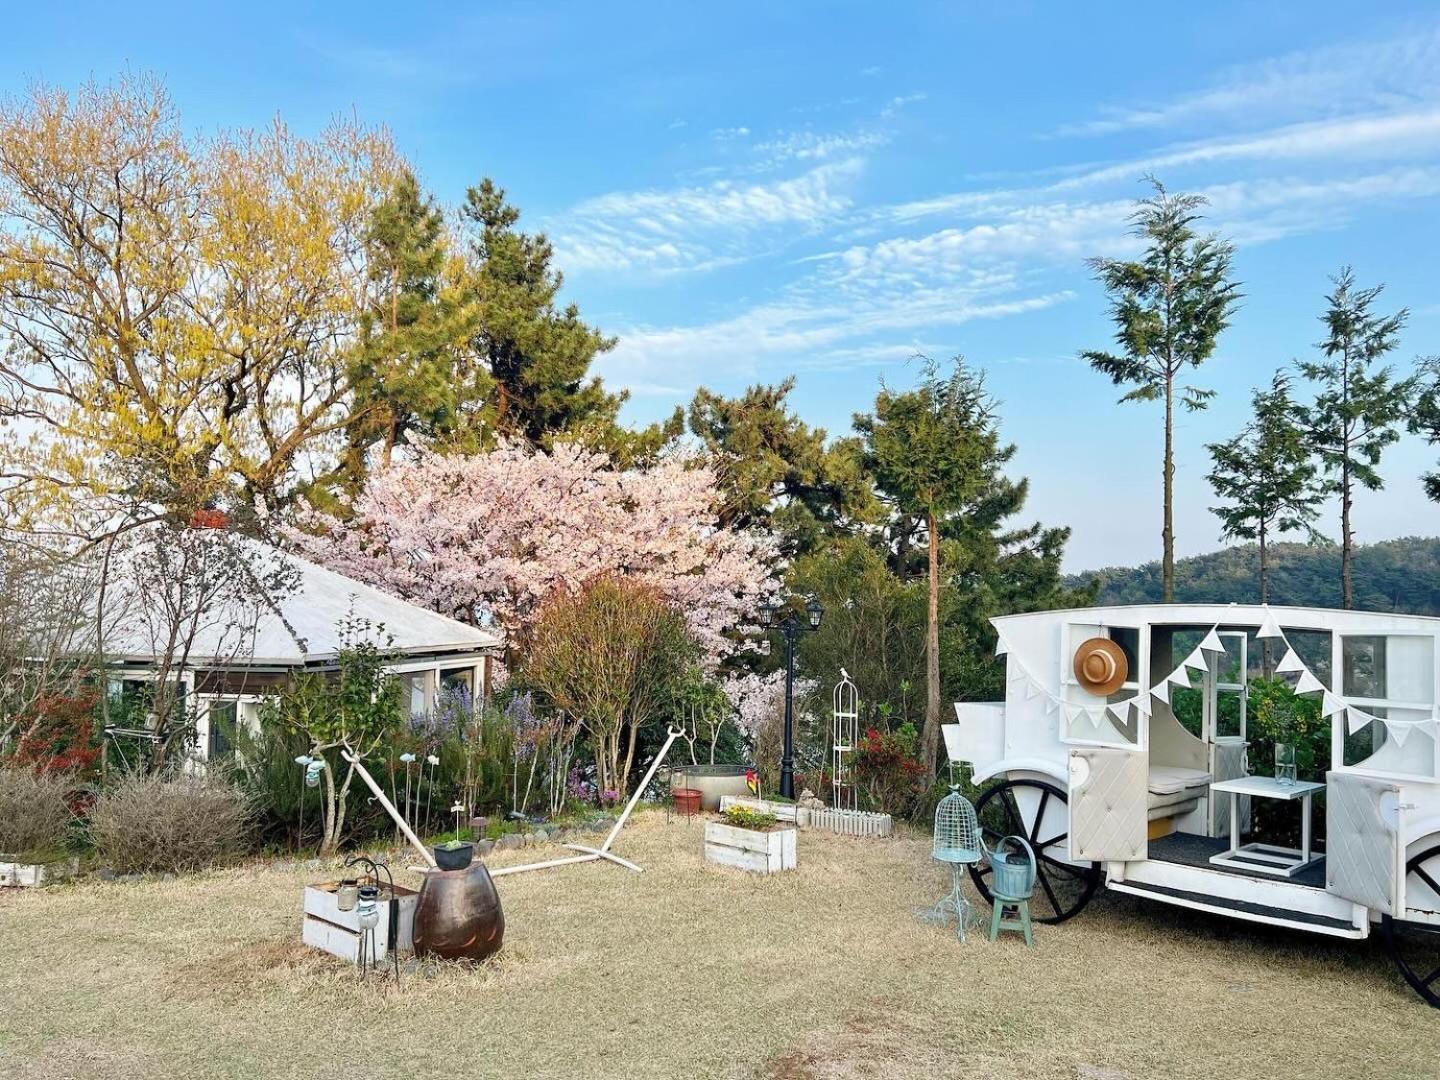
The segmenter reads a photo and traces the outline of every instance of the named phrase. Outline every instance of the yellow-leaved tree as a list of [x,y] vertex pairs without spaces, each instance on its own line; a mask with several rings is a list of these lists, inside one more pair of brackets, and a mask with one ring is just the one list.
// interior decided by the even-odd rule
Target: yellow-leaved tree
[[403,170],[386,133],[336,121],[314,138],[299,137],[278,121],[266,129],[203,137],[184,133],[171,100],[157,80],[134,75],[109,85],[88,85],[73,93],[43,86],[0,104],[0,422],[3,426],[3,494],[10,523],[73,520],[75,506],[109,521],[188,516],[201,507],[279,506],[343,452],[345,427],[356,422],[350,375],[364,310],[373,305],[374,276],[366,271],[368,222]]

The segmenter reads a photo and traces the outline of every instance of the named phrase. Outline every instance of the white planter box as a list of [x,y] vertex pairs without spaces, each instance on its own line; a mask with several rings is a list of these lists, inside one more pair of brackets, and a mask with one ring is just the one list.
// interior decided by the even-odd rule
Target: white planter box
[[[339,882],[330,882],[309,886],[304,889],[302,940],[306,945],[326,951],[351,963],[359,962],[360,929],[357,911],[339,911],[336,893]],[[413,952],[414,918],[418,894],[403,887],[396,886],[398,921],[395,942],[397,951],[402,954]],[[391,904],[382,898],[378,906],[380,918],[374,931],[376,942],[372,957],[378,962],[389,958],[388,944],[391,939],[389,924]],[[389,886],[382,886],[383,897]]]
[[798,808],[792,803],[772,802],[752,796],[737,796],[727,795],[721,797],[719,809],[722,813],[733,806],[742,806],[772,815],[782,822],[797,822]]
[[9,856],[0,856],[0,887],[35,887],[74,876],[79,870],[79,857],[69,857],[42,863],[27,863],[8,861]]
[[708,862],[758,873],[767,874],[796,868],[796,830],[792,828],[775,828],[768,831],[761,831],[736,827],[722,822],[708,821],[705,827],[704,857]]

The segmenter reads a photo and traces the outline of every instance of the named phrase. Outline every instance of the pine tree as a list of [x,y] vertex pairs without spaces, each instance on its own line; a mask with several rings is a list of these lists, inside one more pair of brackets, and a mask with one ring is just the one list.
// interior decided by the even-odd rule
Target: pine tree
[[1185,369],[1201,366],[1211,355],[1239,297],[1238,285],[1229,280],[1234,247],[1214,235],[1198,236],[1194,228],[1206,199],[1194,194],[1170,194],[1158,180],[1150,178],[1156,194],[1140,201],[1132,218],[1134,235],[1146,241],[1146,249],[1139,261],[1093,258],[1089,264],[1108,293],[1118,352],[1086,350],[1080,356],[1119,385],[1134,385],[1120,401],[1164,401],[1162,572],[1164,602],[1172,602],[1174,593],[1174,419],[1176,396],[1187,410],[1204,410],[1214,391],[1177,383]]
[[1277,535],[1304,530],[1313,540],[1317,535],[1313,527],[1326,493],[1298,422],[1288,376],[1277,371],[1268,390],[1256,390],[1252,397],[1253,417],[1242,432],[1227,442],[1208,444],[1214,465],[1208,479],[1222,505],[1211,508],[1220,520],[1224,539],[1255,540],[1258,546],[1260,603],[1269,603],[1270,590],[1269,542]]
[[1346,266],[1335,279],[1322,320],[1326,327],[1326,338],[1318,344],[1322,359],[1300,362],[1299,368],[1318,388],[1314,402],[1299,411],[1308,443],[1319,458],[1323,471],[1332,478],[1340,500],[1342,601],[1345,608],[1353,607],[1354,497],[1357,487],[1374,491],[1384,487],[1378,467],[1385,448],[1397,441],[1418,383],[1415,377],[1396,379],[1389,367],[1375,367],[1380,360],[1397,347],[1399,335],[1409,317],[1406,309],[1385,317],[1371,311],[1384,286],[1356,289],[1353,271]]
[[552,267],[553,247],[543,234],[530,235],[516,229],[520,212],[506,201],[504,191],[487,178],[469,191],[460,215],[475,228],[470,247],[471,271],[469,286],[479,309],[478,327],[471,346],[495,384],[490,416],[497,434],[541,445],[552,435],[596,423],[613,424],[626,395],[608,393],[589,369],[597,356],[613,347],[616,341],[583,321],[576,305],[556,306],[564,275]]
[[921,745],[927,772],[934,777],[939,743],[940,713],[940,658],[939,654],[941,542],[946,528],[965,528],[961,515],[971,512],[987,517],[991,506],[1019,504],[1024,492],[1005,478],[1002,469],[1015,453],[1014,444],[1001,444],[993,400],[985,389],[982,377],[958,358],[951,373],[946,376],[930,361],[916,389],[900,393],[882,386],[872,414],[857,414],[854,423],[864,442],[864,461],[875,477],[881,496],[893,503],[897,514],[923,518],[927,538],[928,604],[926,643],[926,708]]

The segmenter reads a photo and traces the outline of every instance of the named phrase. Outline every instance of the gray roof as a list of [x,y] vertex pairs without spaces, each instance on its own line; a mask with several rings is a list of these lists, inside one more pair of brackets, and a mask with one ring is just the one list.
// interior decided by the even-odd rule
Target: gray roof
[[[503,642],[499,636],[413,604],[287,552],[239,534],[216,532],[200,539],[204,552],[224,550],[226,554],[208,563],[213,600],[199,617],[174,617],[178,592],[155,585],[181,576],[170,571],[180,558],[159,553],[167,572],[158,575],[153,568],[154,548],[147,560],[145,543],[130,554],[125,567],[144,566],[150,570],[121,570],[105,603],[106,654],[113,659],[143,662],[164,654],[171,627],[177,624],[194,633],[187,660],[191,667],[299,666],[330,661],[342,646],[340,622],[351,616],[382,626],[389,648],[408,657],[447,652],[472,653],[497,650]],[[228,588],[225,580],[270,578],[283,576],[290,587],[276,591]],[[206,553],[194,561],[205,566]]]

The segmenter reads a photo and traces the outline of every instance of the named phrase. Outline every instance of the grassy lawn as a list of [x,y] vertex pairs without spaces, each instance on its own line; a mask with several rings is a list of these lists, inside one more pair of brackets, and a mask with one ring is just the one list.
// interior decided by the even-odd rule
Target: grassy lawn
[[[476,970],[447,966],[402,984],[360,986],[352,970],[298,945],[300,886],[318,874],[260,864],[178,880],[78,885],[0,895],[0,1075],[31,1078],[433,1076],[1083,1077],[1087,1078],[1440,1077],[1440,1017],[1405,989],[1376,945],[1262,930],[1103,893],[1079,918],[1061,927],[1038,927],[1033,953],[1012,935],[992,945],[977,931],[965,945],[911,917],[945,890],[945,876],[928,858],[928,837],[866,840],[802,833],[799,871],[767,880],[709,867],[701,861],[701,826],[651,812],[629,825],[616,850],[647,868],[643,875],[594,864],[509,877],[499,882],[507,919],[506,947],[491,966]],[[507,853],[495,862],[536,861],[556,848]]]

